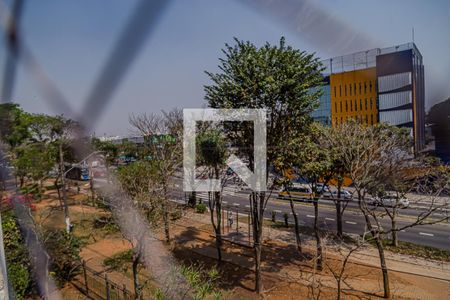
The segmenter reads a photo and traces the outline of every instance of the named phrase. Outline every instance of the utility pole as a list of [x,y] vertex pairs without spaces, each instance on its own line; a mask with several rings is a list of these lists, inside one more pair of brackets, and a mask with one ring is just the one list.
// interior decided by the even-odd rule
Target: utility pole
[[61,179],[63,198],[64,212],[65,216],[66,230],[67,233],[70,233],[70,227],[71,227],[69,211],[67,200],[67,196],[65,180],[66,173],[67,173],[64,168],[64,161],[63,146],[61,140],[60,143],[59,147],[60,163],[60,167]]

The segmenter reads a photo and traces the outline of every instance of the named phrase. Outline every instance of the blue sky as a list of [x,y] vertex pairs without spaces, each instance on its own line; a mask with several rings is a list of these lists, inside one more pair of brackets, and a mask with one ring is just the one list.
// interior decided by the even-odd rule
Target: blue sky
[[[415,28],[415,41],[424,58],[426,74],[426,107],[450,97],[450,1],[442,0],[425,1],[411,0],[382,1],[338,0],[308,1],[310,5],[324,14],[311,15],[309,10],[297,10],[301,1],[291,0],[279,1],[279,11],[261,9],[256,0],[172,0],[163,14],[160,21],[98,121],[95,129],[96,135],[129,133],[128,117],[131,113],[154,112],[175,107],[202,107],[204,103],[203,85],[209,82],[204,70],[215,71],[225,42],[232,42],[233,37],[251,41],[260,46],[265,42],[276,43],[281,36],[286,36],[287,43],[299,49],[317,53],[319,57],[326,58],[356,51],[369,49],[373,46],[386,47],[411,41],[411,29]],[[131,0],[83,0],[71,1],[49,0],[29,1],[25,3],[22,27],[25,41],[33,51],[49,76],[65,94],[76,111],[80,110],[121,29],[130,15],[137,1]],[[32,78],[24,68],[20,67],[13,99],[30,112],[60,113],[46,102]],[[352,44],[333,42],[337,35],[341,41],[354,41],[356,36],[363,37]],[[331,29],[324,28],[328,17],[338,25]],[[311,39],[305,31],[305,24],[316,31]],[[1,40],[0,56],[2,64],[5,56],[4,44]]]

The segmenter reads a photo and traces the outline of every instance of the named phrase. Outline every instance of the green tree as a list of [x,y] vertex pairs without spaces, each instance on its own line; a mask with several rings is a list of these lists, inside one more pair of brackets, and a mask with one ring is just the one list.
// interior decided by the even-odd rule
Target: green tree
[[22,188],[25,177],[30,177],[34,182],[39,182],[40,192],[42,187],[42,182],[48,175],[55,165],[56,154],[54,150],[51,146],[35,142],[37,143],[25,144],[15,148],[16,157],[13,163],[15,167],[16,176],[20,177],[20,185]]
[[29,133],[27,125],[26,118],[29,114],[23,111],[18,104],[9,103],[0,104],[0,139],[5,142],[11,147],[13,148],[18,145],[24,140],[29,137]]
[[138,161],[131,164],[118,168],[117,177],[122,187],[135,202],[138,207],[146,214],[147,218],[151,225],[155,226],[161,218],[162,212],[160,193],[157,192],[159,186],[158,183],[159,182],[157,169],[154,161]]
[[[205,98],[211,108],[263,108],[267,110],[267,143],[268,169],[278,156],[277,151],[287,143],[291,132],[301,132],[310,121],[309,113],[317,107],[320,91],[311,92],[310,88],[320,85],[323,79],[320,73],[322,69],[321,64],[314,54],[309,54],[286,45],[285,39],[281,38],[278,45],[271,45],[267,43],[259,48],[251,43],[235,39],[235,46],[227,45],[222,51],[225,57],[220,59],[219,73],[206,72],[213,84],[205,86]],[[263,215],[270,193],[252,193],[251,198],[255,270],[255,289],[258,293],[262,293],[261,266],[261,250]],[[253,169],[253,126],[247,122],[225,124],[226,133],[240,154],[248,159],[250,169]],[[273,189],[273,183],[268,182],[269,190]]]
[[313,192],[314,218],[314,228],[316,243],[316,249],[317,253],[316,266],[318,270],[322,270],[323,264],[322,245],[318,222],[318,216],[319,204],[317,183],[327,175],[332,165],[330,157],[330,150],[321,144],[320,140],[323,135],[323,127],[316,123],[313,123],[310,127],[310,133],[302,138],[302,140],[298,144],[300,147],[298,154],[298,158],[296,162],[299,172],[308,182]]
[[220,180],[221,191],[211,193],[209,191],[209,200],[208,204],[210,209],[210,215],[211,221],[215,234],[217,254],[219,265],[222,261],[222,254],[221,250],[222,244],[222,234],[221,230],[222,212],[222,190],[225,185],[227,180],[226,167],[225,163],[227,150],[224,138],[220,131],[212,129],[197,136],[197,142],[199,150],[199,156],[201,164],[209,169],[209,176],[217,180]]

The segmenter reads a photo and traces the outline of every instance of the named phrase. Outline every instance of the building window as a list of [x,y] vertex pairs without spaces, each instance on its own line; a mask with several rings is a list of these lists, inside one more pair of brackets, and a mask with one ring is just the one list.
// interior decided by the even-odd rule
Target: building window
[[359,86],[359,93],[361,96],[362,90],[362,86],[360,81]]
[[367,111],[368,107],[368,102],[366,97],[365,99],[365,108]]
[[348,103],[346,99],[345,104],[346,112],[348,112]]
[[359,110],[357,108],[357,100],[355,98],[355,104],[354,108],[355,106],[355,111]]
[[372,81],[370,81],[369,84],[369,89],[371,93],[372,91]]
[[340,103],[340,111],[342,114],[343,111],[342,100]]
[[364,93],[367,93],[367,85],[365,81],[364,84]]
[[343,118],[341,116],[341,125],[343,122]]
[[336,86],[334,86],[334,97],[336,97],[337,96],[336,91]]
[[363,110],[362,98],[361,100],[360,98],[360,110]]
[[335,113],[337,113],[337,102],[335,102]]
[[371,111],[373,107],[373,102],[371,97],[370,99],[370,107]]
[[347,95],[347,85],[345,85],[344,88],[344,93],[346,97]]
[[371,119],[371,125],[373,125],[373,115],[372,114],[370,115]]
[[352,94],[352,85],[350,82],[349,87],[350,97]]
[[340,84],[339,89],[340,98],[342,95],[342,89]]
[[368,115],[366,113],[365,120],[366,124],[368,124]]

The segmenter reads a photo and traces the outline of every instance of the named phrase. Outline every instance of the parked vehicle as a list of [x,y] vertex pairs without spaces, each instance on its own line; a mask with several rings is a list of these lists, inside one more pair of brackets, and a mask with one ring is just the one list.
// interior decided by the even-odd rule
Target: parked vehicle
[[313,193],[310,187],[305,185],[294,185],[285,189],[278,193],[278,198],[285,199],[292,199],[296,200],[303,201],[311,202],[313,198]]

